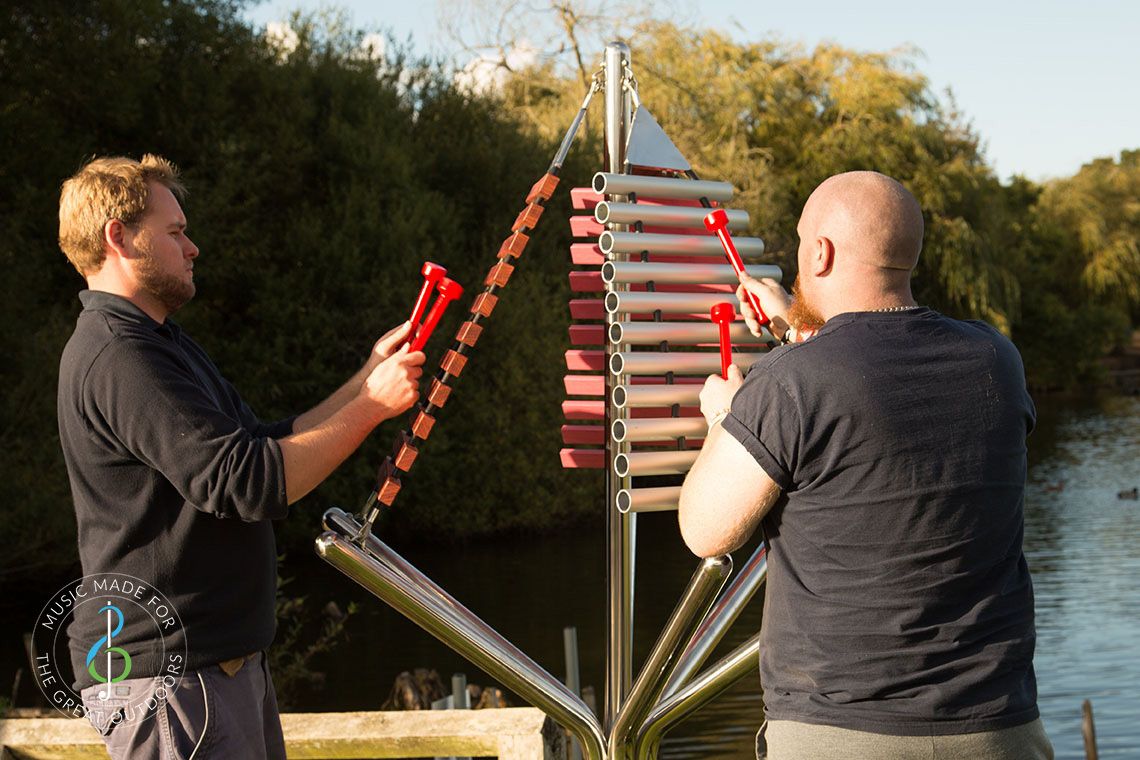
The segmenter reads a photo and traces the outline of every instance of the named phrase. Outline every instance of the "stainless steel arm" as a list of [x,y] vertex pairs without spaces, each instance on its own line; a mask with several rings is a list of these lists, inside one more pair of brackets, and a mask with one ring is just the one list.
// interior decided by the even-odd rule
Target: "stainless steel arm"
[[567,728],[578,738],[590,760],[606,760],[605,741],[598,722],[584,702],[541,668],[536,670],[515,657],[499,635],[489,636],[475,626],[459,624],[438,601],[432,592],[334,531],[326,531],[316,541],[317,553],[335,567],[528,701],[541,709]]
[[709,703],[747,675],[757,673],[759,653],[759,634],[757,634],[719,661],[681,690],[665,697],[653,710],[643,723],[636,741],[636,755],[639,760],[652,760],[657,757],[661,739],[670,729]]
[[687,645],[665,690],[666,695],[678,691],[695,674],[766,580],[767,569],[766,545],[762,543],[753,553],[713,608],[697,633]]

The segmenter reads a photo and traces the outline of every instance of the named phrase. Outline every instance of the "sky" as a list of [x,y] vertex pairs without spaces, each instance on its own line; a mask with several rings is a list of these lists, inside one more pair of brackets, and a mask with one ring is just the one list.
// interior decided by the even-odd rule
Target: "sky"
[[[823,40],[864,51],[886,51],[909,45],[922,51],[913,61],[940,97],[949,87],[958,106],[982,138],[987,159],[1003,181],[1016,173],[1038,181],[1071,175],[1093,158],[1119,155],[1121,150],[1140,148],[1140,0],[1036,0],[959,0],[955,4],[891,0],[817,0],[810,2],[759,0],[676,0],[677,15],[687,23],[720,30],[741,41],[777,38],[811,47]],[[390,0],[268,0],[247,9],[245,16],[257,26],[286,18],[292,9],[314,10],[330,4],[346,9],[356,25],[389,30],[399,39],[411,38],[418,53],[455,56],[455,47],[441,30],[440,17],[453,9],[447,0],[394,1]],[[632,51],[635,72],[637,50]]]

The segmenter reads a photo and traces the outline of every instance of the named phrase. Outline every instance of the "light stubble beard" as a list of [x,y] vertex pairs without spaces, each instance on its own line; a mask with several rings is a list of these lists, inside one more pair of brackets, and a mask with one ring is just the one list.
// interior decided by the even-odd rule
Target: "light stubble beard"
[[144,290],[162,304],[169,314],[173,314],[193,298],[196,292],[196,287],[193,280],[185,281],[160,269],[151,251],[145,251],[138,262],[136,271],[139,283]]
[[788,322],[798,330],[806,328],[817,328],[822,326],[825,320],[814,305],[804,295],[801,288],[799,273],[797,275],[792,288],[793,301],[788,313]]

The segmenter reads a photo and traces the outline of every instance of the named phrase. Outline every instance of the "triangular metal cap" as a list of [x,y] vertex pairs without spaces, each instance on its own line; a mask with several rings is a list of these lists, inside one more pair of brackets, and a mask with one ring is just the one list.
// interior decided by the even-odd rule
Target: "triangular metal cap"
[[626,153],[626,161],[631,167],[655,170],[668,170],[682,172],[690,170],[691,166],[645,107],[639,104],[634,116]]

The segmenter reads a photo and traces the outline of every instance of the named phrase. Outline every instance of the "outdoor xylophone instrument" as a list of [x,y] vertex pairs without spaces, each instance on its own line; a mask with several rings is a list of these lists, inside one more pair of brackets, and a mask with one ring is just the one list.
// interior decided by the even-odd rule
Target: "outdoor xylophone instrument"
[[[766,329],[756,338],[738,318],[733,302],[740,272],[780,280],[780,268],[755,261],[765,252],[760,238],[730,235],[749,228],[748,212],[727,207],[734,194],[730,183],[701,180],[640,101],[627,45],[610,42],[603,62],[546,173],[532,186],[526,200],[426,393],[380,468],[378,480],[359,517],[330,508],[316,549],[324,559],[569,729],[589,760],[629,760],[655,757],[662,735],[756,667],[759,639],[756,635],[698,674],[709,655],[766,578],[766,553],[762,544],[727,584],[733,563],[729,556],[702,560],[635,679],[632,666],[635,530],[638,513],[676,510],[682,478],[692,465],[708,431],[698,406],[703,377],[716,372],[726,375],[730,361],[747,370],[776,342]],[[597,717],[578,696],[371,533],[381,506],[391,505],[462,372],[559,180],[559,172],[595,92],[605,97],[605,162],[588,187],[571,189],[572,217],[570,328],[566,362],[562,465],[569,468],[596,468],[604,470],[607,555],[606,699],[603,714]],[[429,263],[422,270],[426,282],[413,310],[413,324],[427,311],[426,323],[410,340],[422,349],[448,303],[463,293],[441,267]],[[426,300],[434,288],[440,294],[429,311]],[[765,325],[767,320],[754,298],[751,304]]]

